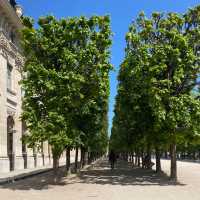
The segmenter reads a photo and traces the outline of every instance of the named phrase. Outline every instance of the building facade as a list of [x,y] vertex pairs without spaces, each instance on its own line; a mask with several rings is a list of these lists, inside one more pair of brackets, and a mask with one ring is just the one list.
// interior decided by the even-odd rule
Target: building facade
[[7,172],[20,169],[28,168],[32,168],[45,165],[49,165],[51,162],[50,150],[48,144],[44,142],[43,147],[41,152],[36,152],[31,149],[27,149],[26,145],[22,144],[21,138],[25,131],[25,126],[20,119],[22,103],[22,93],[21,88],[19,82],[21,79],[21,75],[20,71],[23,65],[23,57],[20,48],[20,31],[23,27],[22,23],[20,18],[22,14],[21,8],[16,4],[15,0],[0,0],[0,172]]

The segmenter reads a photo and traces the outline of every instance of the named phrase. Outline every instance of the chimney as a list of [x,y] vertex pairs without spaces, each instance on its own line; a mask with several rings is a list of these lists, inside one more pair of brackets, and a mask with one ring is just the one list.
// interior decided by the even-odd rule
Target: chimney
[[21,18],[23,14],[23,10],[21,6],[17,4],[16,6],[15,4],[15,10],[19,18]]

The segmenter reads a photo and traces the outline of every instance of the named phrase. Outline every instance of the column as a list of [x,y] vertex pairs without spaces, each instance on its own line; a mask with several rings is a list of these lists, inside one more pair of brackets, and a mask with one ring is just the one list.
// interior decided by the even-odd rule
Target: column
[[7,84],[6,80],[7,74],[7,61],[3,54],[1,47],[0,48],[0,172],[8,172],[10,171],[9,166],[9,161],[7,153],[7,104]]
[[16,162],[15,169],[24,169],[24,160],[22,152],[22,122],[20,118],[22,111],[22,107],[21,90],[21,85],[20,87],[19,82],[21,79],[21,75],[18,69],[18,65],[17,67],[15,63],[15,65],[13,69],[13,89],[16,94],[16,101],[17,103],[15,117],[15,131],[16,129],[15,138],[15,154]]

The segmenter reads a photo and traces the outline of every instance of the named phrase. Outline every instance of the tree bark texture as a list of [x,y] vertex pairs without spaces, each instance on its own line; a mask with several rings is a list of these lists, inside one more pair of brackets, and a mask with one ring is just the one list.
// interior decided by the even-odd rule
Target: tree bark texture
[[66,170],[69,174],[70,170],[70,164],[71,166],[70,159],[70,149],[71,151],[70,147],[67,147],[66,150]]
[[77,172],[78,166],[78,149],[79,151],[78,147],[76,147],[75,152],[75,174]]
[[161,166],[161,159],[160,161],[161,157],[161,153],[158,147],[156,147],[156,153],[155,151],[156,157],[156,172],[158,173],[162,171]]
[[171,171],[170,175],[171,179],[175,180],[176,182],[177,178],[177,168],[176,153],[176,144],[174,140],[170,146],[170,150],[171,162]]

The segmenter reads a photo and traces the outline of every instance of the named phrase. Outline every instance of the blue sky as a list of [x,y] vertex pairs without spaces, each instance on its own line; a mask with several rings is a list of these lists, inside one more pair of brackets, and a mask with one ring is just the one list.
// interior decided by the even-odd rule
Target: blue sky
[[48,14],[52,14],[59,18],[62,17],[73,16],[77,16],[84,15],[89,17],[94,14],[98,15],[102,15],[109,14],[111,17],[111,22],[112,30],[114,34],[113,39],[113,43],[111,51],[112,54],[111,61],[116,70],[110,73],[110,87],[111,85],[109,108],[109,125],[110,129],[112,124],[113,110],[115,101],[115,97],[117,92],[117,75],[120,63],[121,63],[124,57],[125,39],[125,35],[132,20],[134,20],[140,11],[144,11],[148,15],[154,11],[159,11],[166,12],[170,11],[181,12],[185,12],[189,8],[194,6],[200,4],[200,0],[39,0],[17,0],[18,3],[21,4],[24,10],[24,14],[32,17],[37,20],[39,16],[43,16]]

